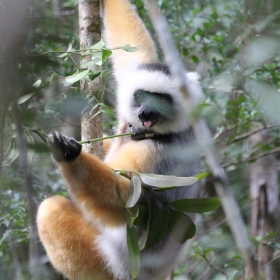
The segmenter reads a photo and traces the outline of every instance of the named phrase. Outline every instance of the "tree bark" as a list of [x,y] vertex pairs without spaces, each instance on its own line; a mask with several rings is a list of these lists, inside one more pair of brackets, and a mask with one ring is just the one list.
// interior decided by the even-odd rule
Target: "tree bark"
[[[278,179],[277,162],[275,155],[269,155],[259,159],[250,165],[250,186],[251,208],[251,232],[253,237],[262,237],[257,249],[258,261],[258,267],[265,280],[279,279],[280,275],[280,271],[273,262],[273,257],[274,249],[267,243],[266,238],[270,232],[277,231],[276,225],[280,218],[279,205]],[[251,145],[253,146],[268,142],[270,136],[268,131],[263,130],[257,134],[252,135],[249,140]]]
[[[81,92],[84,97],[86,97],[89,101],[88,105],[81,118],[81,129],[82,141],[87,141],[91,139],[102,137],[102,113],[97,114],[100,110],[100,105],[92,112],[92,108],[101,101],[102,95],[101,89],[102,87],[102,79],[100,75],[94,81],[90,82],[81,79]],[[94,44],[98,43],[101,38],[101,33],[99,0],[79,0],[79,26],[80,48],[83,50],[87,49]],[[85,150],[90,153],[94,154],[100,158],[103,158],[103,147],[102,140],[94,143],[85,144]],[[101,71],[100,67],[94,65],[94,66],[87,67],[94,72]],[[91,61],[91,57],[89,54],[88,56],[81,58],[81,63]]]

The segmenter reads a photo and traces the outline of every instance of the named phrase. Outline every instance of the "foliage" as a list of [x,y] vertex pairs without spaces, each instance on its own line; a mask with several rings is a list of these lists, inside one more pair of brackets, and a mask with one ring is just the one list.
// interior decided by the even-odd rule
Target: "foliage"
[[[189,239],[193,238],[196,232],[196,226],[188,215],[183,212],[200,213],[207,212],[217,209],[221,204],[220,200],[216,198],[198,198],[177,200],[172,202],[164,201],[156,195],[156,191],[166,191],[183,186],[191,185],[196,182],[200,174],[195,177],[184,177],[168,176],[153,174],[138,173],[129,171],[130,186],[126,203],[123,201],[120,195],[119,196],[125,210],[127,221],[127,242],[130,259],[130,271],[133,279],[137,277],[140,269],[140,251],[144,249],[150,249],[157,245],[166,235],[168,231],[175,241],[180,244],[184,243]],[[139,200],[142,192],[142,188],[146,190],[145,194],[148,198],[150,206],[150,199],[152,195],[164,205],[155,215],[152,220],[150,207],[147,208],[140,204]],[[119,171],[115,171],[117,177],[122,174],[126,176],[128,171],[123,170]],[[138,237],[135,226],[143,228],[143,233]],[[119,195],[118,184],[117,191]]]
[[[78,62],[77,16],[77,1],[64,1],[57,11],[53,5],[55,1],[0,1],[0,28],[1,32],[0,65],[0,160],[1,164],[0,173],[0,276],[4,279],[29,279],[28,256],[28,243],[31,238],[29,202],[25,184],[26,178],[21,168],[20,143],[25,142],[29,173],[32,183],[32,200],[36,205],[44,198],[56,192],[66,196],[63,182],[49,156],[48,150],[44,143],[44,135],[55,129],[63,130],[79,139],[79,116],[87,101],[80,98],[77,82],[83,75],[92,80],[97,74],[84,69]],[[168,19],[170,28],[182,58],[188,70],[199,72],[206,98],[200,107],[200,112],[207,120],[215,136],[213,140],[219,153],[220,162],[225,167],[245,221],[249,228],[249,211],[250,207],[248,170],[254,161],[267,155],[279,155],[279,92],[280,84],[279,19],[280,9],[278,0],[262,1],[257,0],[235,1],[158,0],[161,9]],[[199,213],[195,222],[197,232],[192,246],[185,262],[174,271],[173,279],[241,279],[244,275],[244,264],[233,241],[222,210],[218,209],[213,213]],[[137,244],[132,224],[144,227],[149,232],[149,226],[143,217],[149,217],[149,211],[141,206],[135,211],[135,202],[138,195],[133,192],[126,206],[131,233],[129,243]],[[106,132],[111,132],[115,123],[109,87],[114,88],[107,70],[101,74],[108,80],[102,112],[106,121]],[[276,263],[279,258],[279,227],[266,234],[252,238],[256,247],[264,244],[273,248],[274,256],[272,263]],[[45,258],[40,258],[42,270],[42,279],[59,279],[57,275],[51,270]],[[264,142],[255,145],[248,142],[249,137],[269,129],[271,136]],[[153,33],[151,25],[141,0],[132,0],[136,8]],[[103,46],[94,55],[98,63],[105,60],[110,51]],[[147,243],[153,246],[154,238],[145,234],[140,241],[139,250],[143,249]],[[164,230],[172,230],[172,224],[160,223],[161,217],[167,213],[158,213],[157,221]],[[137,275],[137,262],[132,262],[132,275]],[[211,176],[203,179],[207,186],[212,185]],[[212,188],[206,188],[209,196],[216,196]],[[23,128],[24,138],[20,138],[19,125]],[[177,218],[181,215],[175,211],[171,214]],[[137,259],[137,254],[134,250],[130,253]],[[206,164],[202,163],[202,169],[207,170]],[[197,200],[193,205],[197,206]]]

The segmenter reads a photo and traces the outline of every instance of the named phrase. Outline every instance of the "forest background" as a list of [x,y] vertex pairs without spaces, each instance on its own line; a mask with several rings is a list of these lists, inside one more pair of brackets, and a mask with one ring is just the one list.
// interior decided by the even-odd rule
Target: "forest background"
[[[232,1],[214,0],[158,0],[159,7],[166,17],[175,42],[185,66],[190,71],[197,71],[201,77],[201,82],[206,98],[199,109],[212,131],[214,145],[218,152],[219,162],[228,175],[230,185],[247,228],[248,235],[253,245],[261,276],[265,279],[280,279],[279,197],[280,111],[280,6],[279,0],[238,0]],[[66,195],[64,184],[44,142],[45,135],[56,130],[80,140],[80,115],[91,97],[80,96],[79,80],[83,77],[77,75],[79,69],[79,57],[76,52],[79,48],[78,19],[78,1],[47,0],[0,0],[0,194],[0,279],[63,279],[52,268],[38,239],[35,221],[38,204],[45,198],[54,194]],[[173,279],[242,279],[245,270],[244,261],[233,237],[222,208],[209,213],[199,214],[197,221],[198,230],[186,259],[174,270]],[[102,114],[105,135],[113,135],[116,124],[114,109],[115,103],[113,78],[110,74],[110,64],[107,60],[102,67],[103,97],[98,114]],[[141,0],[133,0],[135,7],[155,38],[157,37]],[[209,196],[217,196],[211,176],[201,182]],[[202,154],[202,171],[208,170]]]

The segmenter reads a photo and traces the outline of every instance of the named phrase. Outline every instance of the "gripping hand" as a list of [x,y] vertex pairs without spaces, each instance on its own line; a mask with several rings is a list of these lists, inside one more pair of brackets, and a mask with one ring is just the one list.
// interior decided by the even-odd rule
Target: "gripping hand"
[[78,157],[81,152],[82,148],[82,145],[74,139],[63,135],[57,132],[53,132],[48,135],[47,142],[51,150],[54,159],[58,162],[65,161],[69,161],[73,160],[77,157]]

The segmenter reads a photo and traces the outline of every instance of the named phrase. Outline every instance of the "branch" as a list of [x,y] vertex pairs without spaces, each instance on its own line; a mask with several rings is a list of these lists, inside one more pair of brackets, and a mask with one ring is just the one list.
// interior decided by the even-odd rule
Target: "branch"
[[[248,132],[235,136],[233,140],[231,140],[229,144],[237,142],[244,140],[253,135],[256,134],[261,131],[280,126],[279,124],[275,124],[271,125],[266,125],[259,128],[257,128]],[[234,133],[235,132],[231,132],[235,130],[237,126],[235,126],[231,128],[223,131],[217,135],[214,136],[213,141],[220,140],[221,137],[224,144],[224,138],[228,138],[228,137],[233,135]],[[220,146],[220,144],[217,145]],[[238,125],[240,125],[239,123]]]
[[231,230],[237,245],[243,256],[248,272],[248,276],[254,279],[258,279],[257,272],[257,268],[254,259],[254,249],[247,235],[246,228],[241,216],[239,208],[232,191],[230,187],[229,187],[227,175],[220,165],[216,153],[212,144],[212,137],[209,129],[204,120],[198,117],[194,114],[196,106],[189,93],[187,80],[182,62],[175,47],[165,19],[159,12],[159,8],[154,0],[147,0],[146,2],[148,11],[153,24],[155,28],[168,65],[180,91],[185,98],[186,105],[197,139],[200,139],[202,147],[205,153],[206,161],[212,173],[216,190],[222,202],[223,208],[227,217]]

